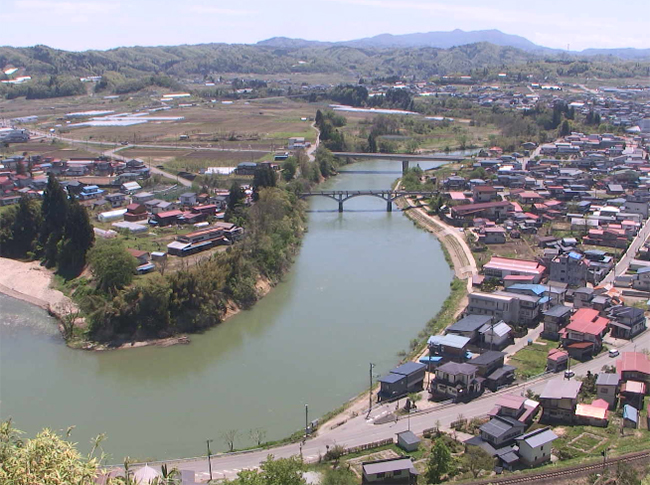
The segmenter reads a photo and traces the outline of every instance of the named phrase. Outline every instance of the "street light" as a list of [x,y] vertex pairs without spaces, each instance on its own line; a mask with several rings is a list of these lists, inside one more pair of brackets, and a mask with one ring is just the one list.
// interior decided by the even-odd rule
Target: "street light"
[[308,404],[305,404],[305,440],[307,439],[308,435]]
[[212,473],[211,460],[211,456],[210,443],[214,440],[209,439],[207,441],[206,439],[207,450],[208,462],[210,479],[211,481],[213,477]]
[[370,383],[369,384],[369,404],[368,415],[369,417],[371,412],[372,406],[372,383],[373,385],[372,379],[373,375],[372,374],[373,369],[376,365],[372,363],[370,363],[369,375],[369,379]]

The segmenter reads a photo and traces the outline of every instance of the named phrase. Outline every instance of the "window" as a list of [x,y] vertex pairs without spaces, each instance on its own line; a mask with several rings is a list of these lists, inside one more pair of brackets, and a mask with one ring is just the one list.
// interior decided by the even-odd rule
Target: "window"
[[385,473],[383,472],[379,472],[381,473],[377,473],[377,478],[379,478],[380,479],[385,477]]

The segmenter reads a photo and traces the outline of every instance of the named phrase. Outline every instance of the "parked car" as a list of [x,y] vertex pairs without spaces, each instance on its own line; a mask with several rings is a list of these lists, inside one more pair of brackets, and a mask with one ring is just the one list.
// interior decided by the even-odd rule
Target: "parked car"
[[609,357],[612,358],[619,356],[619,354],[620,354],[618,349],[610,349],[608,353]]
[[575,376],[575,372],[571,370],[566,370],[564,374],[565,378],[569,379]]

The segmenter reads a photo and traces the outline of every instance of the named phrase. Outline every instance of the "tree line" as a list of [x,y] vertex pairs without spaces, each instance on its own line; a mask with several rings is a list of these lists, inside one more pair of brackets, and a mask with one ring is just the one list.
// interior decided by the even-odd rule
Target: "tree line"
[[94,232],[86,210],[74,195],[66,192],[54,176],[50,175],[41,203],[23,196],[17,205],[6,210],[0,218],[0,255],[16,259],[41,259],[46,267],[51,268],[56,267],[59,273],[68,278],[78,276],[86,264],[87,255],[94,242]]

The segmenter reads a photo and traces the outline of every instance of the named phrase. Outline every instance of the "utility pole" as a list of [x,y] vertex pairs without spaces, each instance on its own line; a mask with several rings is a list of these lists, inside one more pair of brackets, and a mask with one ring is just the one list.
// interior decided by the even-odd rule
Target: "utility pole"
[[308,404],[305,404],[305,440],[307,439],[308,435]]
[[373,384],[372,379],[372,375],[373,369],[375,365],[372,363],[370,363],[369,374],[369,406],[368,415],[369,417],[372,407],[372,386]]
[[206,439],[207,451],[208,460],[209,470],[210,479],[211,481],[213,477],[212,473],[211,460],[211,456],[210,443],[214,440],[209,439],[207,441]]

